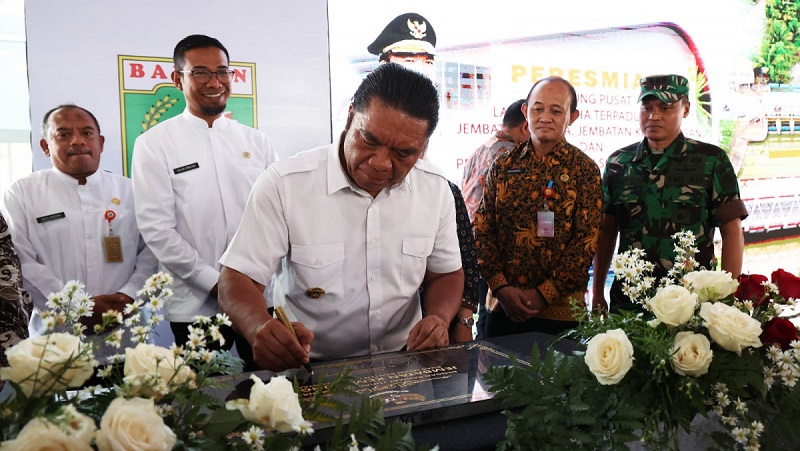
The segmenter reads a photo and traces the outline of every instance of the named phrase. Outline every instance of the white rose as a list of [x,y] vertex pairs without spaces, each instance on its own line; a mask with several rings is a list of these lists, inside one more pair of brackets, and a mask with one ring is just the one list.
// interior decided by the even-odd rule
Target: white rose
[[697,377],[701,376],[707,373],[713,356],[708,338],[704,335],[686,331],[677,333],[674,339],[674,345],[672,349],[672,359],[671,363],[673,368],[677,374],[682,375]]
[[625,332],[621,329],[615,329],[594,336],[589,340],[585,356],[585,362],[600,384],[607,385],[613,385],[619,383],[632,366],[633,358],[633,347]]
[[657,320],[650,325],[655,326],[662,322],[670,326],[677,326],[685,323],[691,318],[697,305],[698,296],[681,286],[673,285],[669,285],[659,289],[653,298],[648,301],[649,305]]
[[125,382],[134,385],[138,382],[146,384],[133,392],[149,396],[151,392],[150,387],[159,383],[165,386],[176,386],[191,381],[195,379],[195,373],[186,365],[181,357],[175,355],[171,350],[151,344],[141,343],[134,348],[127,348],[125,354],[125,361],[124,368]]
[[69,405],[64,409],[64,413],[55,417],[53,423],[48,419],[40,417],[34,418],[25,425],[15,439],[0,443],[0,451],[12,450],[17,451],[59,450],[68,451],[92,451],[91,443],[95,434],[95,424],[91,418],[78,412],[73,406]]
[[64,390],[69,387],[79,387],[93,374],[95,362],[92,353],[87,344],[83,343],[79,337],[64,333],[53,333],[23,340],[5,351],[10,366],[0,369],[0,379],[14,381],[28,397],[35,393],[37,397],[43,397]]
[[683,278],[684,285],[692,292],[697,294],[700,302],[704,302],[724,299],[731,295],[735,292],[739,285],[738,281],[732,278],[730,273],[723,271],[716,271],[702,270],[692,272],[684,275]]
[[251,389],[249,400],[242,399],[228,402],[227,407],[231,409],[239,409],[246,419],[275,428],[280,432],[299,432],[306,422],[302,416],[302,412],[297,394],[294,392],[292,384],[285,376],[274,376],[266,385],[256,375],[250,375],[254,383]]
[[719,303],[702,303],[699,315],[705,320],[703,325],[708,328],[712,340],[728,351],[735,352],[740,356],[742,349],[749,346],[760,347],[761,343],[759,337],[762,331],[760,322],[746,314],[736,308],[717,302]]
[[100,429],[97,433],[96,443],[99,451],[113,450],[140,451],[160,450],[167,451],[172,449],[176,441],[176,437],[156,411],[154,401],[150,399],[136,398],[127,399],[123,398],[116,398],[111,403],[101,419]]

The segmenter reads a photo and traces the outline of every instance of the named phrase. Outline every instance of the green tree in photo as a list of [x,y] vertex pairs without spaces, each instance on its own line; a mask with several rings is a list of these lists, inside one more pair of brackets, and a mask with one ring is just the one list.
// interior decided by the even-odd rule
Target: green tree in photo
[[763,73],[768,76],[771,81],[779,83],[785,83],[791,80],[790,74],[793,67],[800,62],[800,0],[765,0],[765,27],[760,54],[754,58],[755,67],[761,67]]

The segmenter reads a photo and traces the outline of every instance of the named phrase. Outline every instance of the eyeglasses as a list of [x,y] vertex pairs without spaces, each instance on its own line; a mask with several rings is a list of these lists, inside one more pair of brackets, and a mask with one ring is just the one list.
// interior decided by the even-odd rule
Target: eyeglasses
[[191,74],[195,81],[202,84],[207,83],[212,79],[212,75],[216,74],[217,80],[221,83],[228,83],[231,81],[231,77],[234,72],[233,70],[227,69],[214,71],[210,71],[205,69],[195,69],[189,71],[183,70],[178,72]]

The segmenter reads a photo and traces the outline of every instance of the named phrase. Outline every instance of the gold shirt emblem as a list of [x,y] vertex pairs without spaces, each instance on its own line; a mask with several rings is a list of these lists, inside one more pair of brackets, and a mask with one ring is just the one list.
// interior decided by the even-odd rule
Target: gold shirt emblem
[[309,298],[313,299],[317,299],[325,295],[326,294],[325,290],[319,287],[312,287],[308,289],[307,289],[305,293]]

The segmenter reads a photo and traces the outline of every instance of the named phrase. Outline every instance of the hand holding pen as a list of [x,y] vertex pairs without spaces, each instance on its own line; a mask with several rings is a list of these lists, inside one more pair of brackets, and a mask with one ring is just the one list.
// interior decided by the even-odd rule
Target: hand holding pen
[[252,347],[254,361],[261,369],[277,372],[300,367],[309,361],[308,353],[314,340],[314,333],[301,323],[295,323],[294,336],[282,321],[270,317],[253,331],[248,339]]
[[[300,343],[294,328],[288,318],[286,314],[281,306],[277,306],[274,310],[277,318],[291,333],[295,339],[298,339],[298,343]],[[309,375],[313,375],[313,371],[309,363],[304,363],[303,366],[305,368]]]

